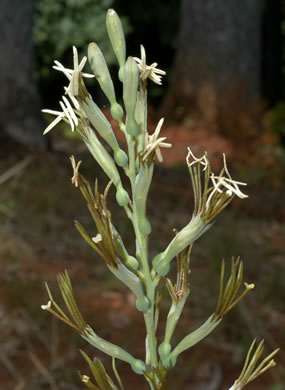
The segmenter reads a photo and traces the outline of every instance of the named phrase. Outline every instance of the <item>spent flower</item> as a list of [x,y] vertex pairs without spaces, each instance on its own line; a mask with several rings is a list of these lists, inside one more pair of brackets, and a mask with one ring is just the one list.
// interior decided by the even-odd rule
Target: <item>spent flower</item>
[[256,348],[255,352],[252,354],[256,341],[255,339],[251,345],[247,354],[245,362],[241,373],[238,379],[234,383],[229,390],[241,390],[249,383],[255,379],[266,371],[270,368],[275,366],[276,364],[273,358],[277,353],[280,350],[278,349],[275,350],[260,362],[264,349],[264,340],[262,340]]

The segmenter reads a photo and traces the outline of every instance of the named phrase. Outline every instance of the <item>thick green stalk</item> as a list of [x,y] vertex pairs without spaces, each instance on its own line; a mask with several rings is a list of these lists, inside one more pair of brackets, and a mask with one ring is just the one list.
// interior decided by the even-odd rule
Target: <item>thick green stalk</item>
[[[133,224],[137,242],[137,257],[140,261],[140,263],[144,277],[143,281],[146,289],[146,295],[149,300],[150,304],[150,308],[144,312],[144,318],[146,327],[147,337],[147,344],[146,348],[149,348],[149,351],[146,351],[147,356],[149,352],[150,362],[145,362],[150,364],[151,367],[157,367],[158,363],[156,344],[155,326],[154,319],[155,291],[155,285],[152,279],[148,259],[148,239],[140,233],[138,225],[138,211],[136,206],[134,194],[135,171],[135,164],[134,155],[129,155],[130,173],[130,179],[132,188],[133,208]],[[133,150],[133,146],[129,144],[129,151]]]

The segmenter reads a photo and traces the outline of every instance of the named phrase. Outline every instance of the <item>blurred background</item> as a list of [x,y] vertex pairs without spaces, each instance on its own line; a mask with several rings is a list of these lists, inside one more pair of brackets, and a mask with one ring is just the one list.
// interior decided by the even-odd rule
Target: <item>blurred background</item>
[[[120,97],[121,86],[117,79],[117,68],[105,28],[105,16],[108,8],[114,8],[122,19],[127,39],[127,55],[140,56],[140,43],[146,48],[147,64],[158,62],[158,68],[166,71],[162,86],[149,85],[149,130],[154,129],[161,116],[166,118],[162,133],[174,147],[163,153],[165,161],[157,166],[148,206],[153,232],[150,242],[151,256],[162,250],[173,236],[172,228],[181,229],[191,218],[193,202],[189,175],[185,163],[188,145],[196,155],[207,151],[214,170],[219,171],[222,164],[222,153],[226,153],[229,167],[235,178],[248,183],[248,200],[236,200],[217,219],[216,223],[195,245],[192,252],[189,302],[181,319],[174,343],[205,320],[215,309],[218,291],[220,263],[224,257],[229,267],[232,256],[242,256],[245,268],[245,281],[255,283],[256,287],[239,306],[226,316],[221,326],[203,342],[189,351],[179,360],[174,374],[169,373],[169,389],[209,390],[228,389],[238,376],[247,350],[253,338],[265,339],[267,354],[278,346],[282,348],[277,358],[278,366],[250,385],[248,389],[285,390],[285,306],[285,204],[285,1],[281,0],[203,0],[133,1],[109,0],[0,0],[1,57],[0,62],[0,309],[0,388],[4,390],[83,389],[76,370],[90,374],[78,350],[83,349],[91,356],[99,356],[111,375],[110,359],[86,346],[77,334],[39,308],[49,300],[43,286],[46,280],[57,297],[56,275],[68,268],[82,312],[98,334],[108,340],[123,346],[138,357],[144,356],[144,327],[141,315],[135,311],[134,297],[106,272],[105,263],[83,242],[72,222],[77,219],[96,235],[83,198],[71,184],[70,154],[82,160],[81,171],[91,182],[98,176],[101,192],[107,181],[78,138],[65,123],[60,123],[46,138],[41,135],[52,118],[41,114],[42,107],[58,110],[66,78],[52,68],[54,58],[72,69],[72,44],[77,47],[82,58],[90,41],[96,41],[104,52]],[[108,205],[119,230],[131,251],[134,247],[132,230],[117,205],[111,192]],[[126,389],[144,387],[142,378],[136,376],[123,364],[117,365]],[[104,112],[109,117],[108,105],[95,81],[91,80],[87,87]],[[159,341],[163,332],[163,321],[170,305],[166,293],[159,328]]]

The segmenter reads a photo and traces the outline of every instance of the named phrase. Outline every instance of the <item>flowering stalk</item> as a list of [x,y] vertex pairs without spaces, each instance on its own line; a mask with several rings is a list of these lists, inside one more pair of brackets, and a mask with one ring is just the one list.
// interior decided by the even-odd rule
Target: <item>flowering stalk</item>
[[[160,119],[153,134],[148,133],[147,118],[147,88],[149,79],[161,86],[161,79],[165,72],[157,68],[157,62],[147,66],[145,49],[141,44],[141,58],[130,57],[126,61],[126,48],[124,35],[120,19],[114,10],[108,10],[106,21],[108,34],[119,65],[119,78],[123,85],[123,100],[126,117],[117,99],[113,82],[102,52],[95,42],[88,47],[88,59],[93,75],[83,72],[86,56],[79,63],[77,49],[73,47],[74,69],[68,69],[56,60],[54,68],[65,75],[69,83],[64,89],[65,93],[59,104],[62,111],[42,110],[56,117],[46,129],[45,134],[63,120],[69,124],[72,131],[77,131],[90,152],[110,181],[104,192],[100,193],[97,179],[93,188],[79,172],[80,162],[76,164],[75,157],[70,157],[73,170],[72,182],[82,193],[96,228],[96,234],[91,236],[79,222],[75,220],[75,226],[84,239],[105,262],[107,267],[136,297],[136,307],[143,315],[146,329],[145,350],[145,361],[137,359],[121,347],[101,338],[85,321],[77,305],[70,280],[67,272],[58,276],[58,284],[69,315],[56,303],[48,287],[49,303],[42,307],[77,331],[90,344],[112,357],[114,374],[121,390],[123,386],[115,366],[115,358],[129,364],[135,373],[145,376],[151,389],[166,389],[166,372],[174,367],[178,358],[182,353],[202,340],[216,328],[225,316],[255,285],[245,283],[245,290],[238,296],[243,277],[243,265],[239,258],[232,261],[230,276],[225,284],[225,262],[222,263],[219,294],[216,309],[201,326],[186,335],[176,346],[172,346],[172,338],[190,293],[188,280],[190,272],[190,252],[195,241],[211,227],[216,217],[236,196],[242,199],[248,197],[239,189],[246,184],[232,179],[223,154],[223,168],[218,175],[213,172],[206,153],[198,159],[189,148],[187,163],[194,193],[194,205],[192,215],[185,227],[179,231],[175,230],[175,236],[164,250],[155,256],[151,264],[149,257],[149,239],[152,229],[147,213],[147,201],[156,161],[163,161],[161,149],[171,147],[164,136],[160,136],[164,120]],[[112,184],[115,188],[117,203],[123,208],[132,225],[136,240],[136,253],[129,253],[107,207],[107,196]],[[121,147],[110,122],[93,100],[84,83],[84,78],[95,77],[108,100],[112,117],[116,119],[127,141],[127,154]],[[82,381],[90,390],[118,389],[98,360],[93,361],[82,351],[96,383],[89,376],[79,374]],[[262,347],[259,346],[252,359],[253,363],[249,363],[249,354],[241,376],[230,390],[239,390],[250,381],[274,364],[267,362],[276,352],[272,354],[255,369],[255,364],[259,358]],[[158,346],[156,331],[159,318],[160,288],[162,283],[166,284],[171,300],[171,305],[167,318],[162,342]],[[177,259],[177,279],[174,285],[168,275],[174,257]],[[129,180],[130,190],[124,189],[121,178],[124,173]],[[112,154],[106,149],[102,139],[110,146]]]

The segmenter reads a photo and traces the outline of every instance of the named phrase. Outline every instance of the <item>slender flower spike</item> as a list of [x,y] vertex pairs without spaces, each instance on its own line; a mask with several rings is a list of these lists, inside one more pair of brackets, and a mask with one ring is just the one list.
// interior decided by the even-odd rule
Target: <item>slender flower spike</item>
[[276,365],[276,364],[273,358],[279,350],[279,348],[275,350],[269,355],[260,362],[259,362],[263,353],[264,349],[264,341],[262,340],[251,357],[256,340],[254,340],[250,347],[240,376],[234,383],[229,390],[241,390],[250,382],[262,374],[270,368]]
[[166,137],[162,137],[158,138],[159,136],[160,131],[164,121],[164,118],[161,118],[153,134],[152,135],[146,134],[145,139],[145,146],[142,155],[142,161],[146,161],[149,155],[150,156],[154,151],[159,161],[162,162],[163,160],[160,148],[169,148],[173,145],[169,143],[165,143]]
[[162,84],[161,79],[162,76],[166,74],[166,72],[162,70],[156,68],[158,64],[156,63],[151,64],[150,66],[146,65],[146,54],[143,45],[140,45],[141,53],[141,58],[134,57],[134,59],[137,63],[141,73],[140,76],[141,79],[144,83],[148,78],[151,80],[155,83],[159,85],[161,85]]

